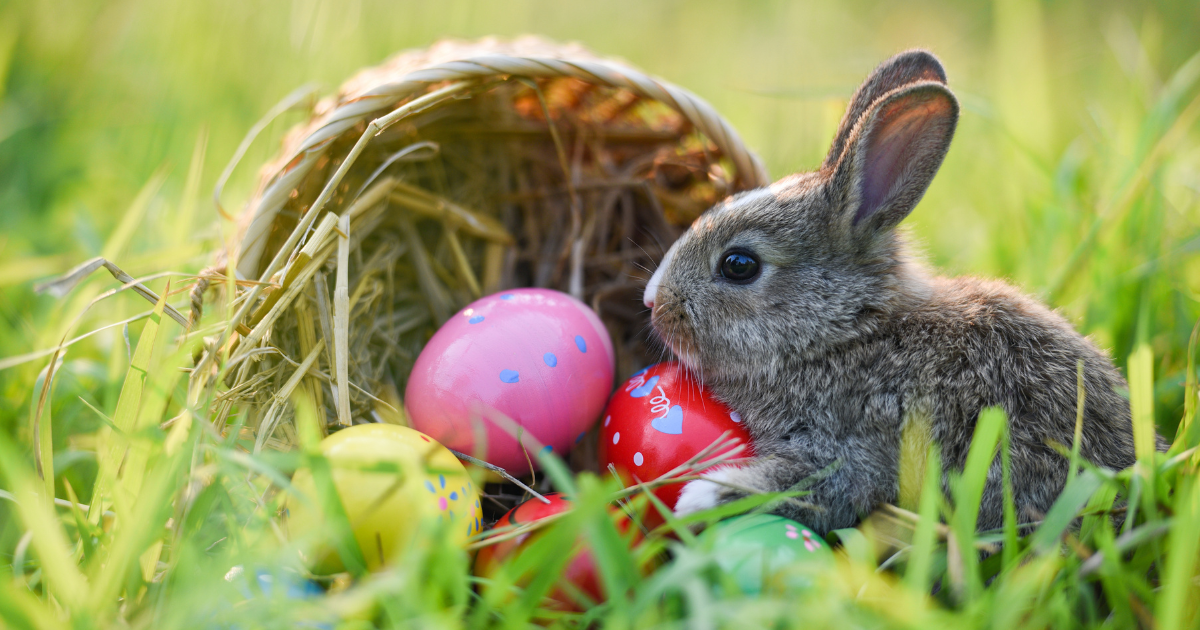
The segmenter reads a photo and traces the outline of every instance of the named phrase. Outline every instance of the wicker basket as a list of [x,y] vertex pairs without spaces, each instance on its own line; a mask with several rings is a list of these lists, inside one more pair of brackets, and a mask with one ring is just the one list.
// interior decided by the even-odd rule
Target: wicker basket
[[[444,41],[424,51],[406,52],[349,80],[335,96],[319,103],[310,121],[289,132],[278,160],[265,168],[259,191],[249,204],[236,250],[225,253],[236,264],[235,317],[210,341],[192,386],[206,389],[219,427],[235,408],[257,447],[288,448],[296,441],[294,396],[305,396],[315,406],[321,430],[363,421],[404,422],[400,393],[422,345],[445,319],[479,295],[515,286],[551,287],[574,294],[595,308],[614,338],[619,376],[661,357],[647,350],[648,315],[639,298],[649,271],[666,246],[708,206],[730,194],[767,184],[766,171],[725,120],[696,95],[575,46],[524,37],[518,40]],[[225,356],[226,377],[217,380],[216,358]],[[214,277],[214,287],[235,287]]]

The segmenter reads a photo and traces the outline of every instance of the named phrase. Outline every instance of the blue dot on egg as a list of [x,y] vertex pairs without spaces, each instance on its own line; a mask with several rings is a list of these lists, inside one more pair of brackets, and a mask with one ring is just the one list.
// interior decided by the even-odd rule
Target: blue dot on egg
[[439,481],[441,488],[445,489],[445,480],[444,476],[439,474]]
[[587,352],[587,347],[586,342],[582,336],[578,335],[575,338],[575,343],[580,352],[585,353]]
[[468,321],[469,324],[477,324],[483,322],[485,318],[484,316],[473,316]]
[[457,500],[458,496],[457,492],[452,491],[450,495],[449,496],[450,500]]
[[436,493],[436,490],[433,485],[430,481],[426,480],[425,483],[428,490],[432,493]]
[[499,297],[503,300],[510,301],[516,298],[513,294],[505,294]]
[[541,452],[545,454],[552,452],[552,446],[548,445],[547,445],[545,446],[544,446]]
[[507,383],[517,383],[519,380],[519,375],[517,371],[508,369],[505,369],[500,372],[500,381]]
[[552,352],[546,352],[543,357],[545,364],[550,367],[556,367],[557,363],[557,358]]

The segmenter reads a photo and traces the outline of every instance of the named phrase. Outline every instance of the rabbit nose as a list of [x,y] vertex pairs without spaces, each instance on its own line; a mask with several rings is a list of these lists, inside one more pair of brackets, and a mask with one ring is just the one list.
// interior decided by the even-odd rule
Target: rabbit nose
[[646,307],[653,310],[655,305],[655,300],[658,289],[661,282],[662,271],[663,267],[661,265],[653,275],[647,285],[643,297],[643,302]]

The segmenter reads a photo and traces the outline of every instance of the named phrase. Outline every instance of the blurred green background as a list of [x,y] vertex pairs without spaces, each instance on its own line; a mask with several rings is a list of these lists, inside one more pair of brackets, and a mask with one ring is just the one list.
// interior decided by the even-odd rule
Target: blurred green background
[[[880,60],[906,47],[928,46],[942,58],[965,113],[941,175],[907,224],[931,261],[943,271],[1004,277],[1058,307],[1122,363],[1137,341],[1148,341],[1155,352],[1159,430],[1170,437],[1180,415],[1187,339],[1200,313],[1200,197],[1199,3],[1074,0],[998,0],[994,2],[732,1],[487,2],[471,1],[17,0],[0,7],[0,358],[50,347],[71,329],[77,334],[146,310],[149,305],[127,292],[100,303],[69,329],[90,298],[117,284],[99,274],[64,301],[33,294],[32,285],[93,256],[106,255],[135,276],[167,270],[193,273],[208,262],[230,225],[219,220],[209,191],[247,129],[275,103],[302,83],[317,81],[327,93],[356,70],[402,49],[427,45],[439,38],[534,33],[585,44],[697,92],[723,113],[763,157],[774,177],[818,165],[852,89]],[[121,326],[72,347],[53,404],[58,468],[88,458],[86,434],[101,425],[80,400],[110,412],[130,358]],[[45,358],[0,371],[0,425],[25,439],[34,384]],[[279,136],[301,115],[292,113],[273,125],[247,156],[224,197],[226,206],[240,210],[261,164],[277,149]]]

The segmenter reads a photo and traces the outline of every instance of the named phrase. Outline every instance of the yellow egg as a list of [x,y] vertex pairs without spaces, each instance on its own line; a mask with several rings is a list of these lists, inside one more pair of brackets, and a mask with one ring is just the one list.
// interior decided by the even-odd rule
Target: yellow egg
[[[420,432],[403,426],[384,424],[363,424],[342,430],[321,441],[321,453],[328,462],[334,485],[369,570],[376,570],[403,553],[419,529],[436,533],[438,526],[448,528],[447,535],[460,542],[479,530],[480,514],[477,490],[462,464],[447,448]],[[305,558],[315,573],[335,573],[345,570],[338,553],[330,543],[327,515],[323,513],[311,470],[303,467],[294,474],[293,486],[308,499],[288,498],[288,530],[292,538],[306,545]]]

